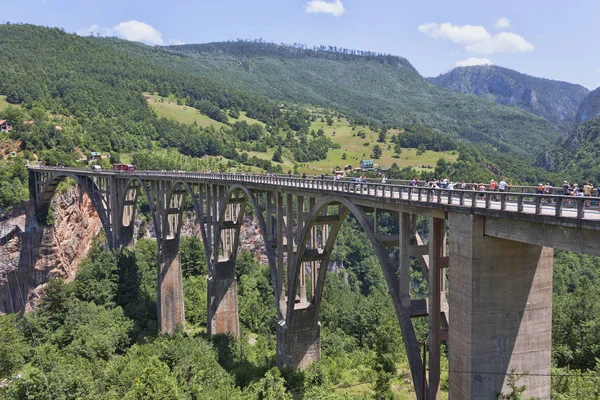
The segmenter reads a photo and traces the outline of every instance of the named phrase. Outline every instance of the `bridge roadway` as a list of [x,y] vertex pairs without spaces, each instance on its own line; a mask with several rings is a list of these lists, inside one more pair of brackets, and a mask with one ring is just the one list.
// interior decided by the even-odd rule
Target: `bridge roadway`
[[[493,211],[504,211],[528,215],[551,216],[589,221],[600,221],[600,198],[596,197],[566,196],[558,194],[547,195],[534,193],[536,187],[528,186],[514,186],[505,192],[484,192],[469,190],[427,188],[421,181],[418,186],[412,186],[406,181],[393,181],[383,184],[370,179],[365,182],[354,181],[346,178],[339,181],[309,177],[305,178],[294,175],[271,175],[261,174],[163,171],[137,171],[130,173],[109,170],[93,171],[85,169],[67,168],[29,167],[31,169],[60,172],[69,172],[94,176],[136,177],[142,179],[160,179],[187,180],[232,184],[237,183],[245,185],[253,189],[260,189],[266,187],[296,189],[304,192],[308,191],[318,194],[340,193],[351,196],[366,199],[370,202],[386,201],[391,203],[451,211],[463,210],[470,207],[475,214],[497,216]],[[553,220],[542,217],[541,222],[564,224],[565,220]],[[520,217],[503,214],[507,219]],[[591,202],[594,206],[584,206]],[[594,229],[594,224],[589,227]],[[600,224],[595,228],[600,229]]]
[[[541,195],[526,192],[535,188],[518,187],[516,192],[485,192],[426,188],[394,182],[382,183],[230,173],[137,171],[130,173],[63,168],[29,167],[31,195],[39,215],[46,213],[59,183],[67,177],[74,178],[93,201],[112,248],[131,247],[134,241],[133,224],[137,199],[142,192],[147,197],[159,247],[158,321],[162,332],[173,332],[178,325],[185,326],[179,246],[180,229],[186,207],[194,207],[206,253],[208,268],[208,332],[239,334],[235,265],[245,207],[253,207],[265,244],[277,309],[277,365],[303,368],[320,357],[320,331],[319,314],[327,268],[338,232],[347,214],[353,214],[366,233],[382,267],[406,348],[417,399],[439,399],[441,343],[448,344],[450,373],[449,384],[450,399],[491,399],[508,388],[506,375],[512,370],[531,373],[519,382],[527,387],[526,396],[550,398],[550,385],[553,247],[593,255],[600,255],[600,198]],[[411,318],[427,317],[429,322],[429,360],[427,380]],[[428,286],[428,299],[411,298],[411,260],[418,261]],[[391,234],[382,234],[379,220],[382,213],[390,213],[398,223]],[[416,229],[416,215],[429,217],[428,241],[424,243]]]

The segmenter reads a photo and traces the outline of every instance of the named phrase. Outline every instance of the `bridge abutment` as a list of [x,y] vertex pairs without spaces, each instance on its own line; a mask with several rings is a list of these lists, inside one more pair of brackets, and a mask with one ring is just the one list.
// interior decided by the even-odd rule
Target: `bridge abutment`
[[185,317],[182,275],[179,248],[179,239],[163,240],[159,249],[158,262],[158,302],[157,302],[159,322],[158,323],[161,333],[174,333],[178,326],[185,329]]
[[219,334],[230,334],[236,337],[240,335],[237,292],[237,280],[235,276],[235,262],[231,260],[217,262],[214,275],[208,279],[208,332],[210,335]]
[[282,321],[276,325],[277,335],[277,364],[280,368],[285,367],[291,367],[301,369],[306,368],[311,362],[320,360],[320,332],[321,328],[318,318],[318,309],[312,305],[305,308],[294,310],[289,326]]
[[522,377],[517,383],[526,387],[525,395],[542,399],[550,399],[551,334],[552,322],[552,274],[553,252],[551,248],[485,236],[485,217],[473,215],[449,213],[448,218],[451,235],[450,246],[450,305],[451,327],[449,333],[450,399],[495,399],[498,393],[507,393],[508,375],[512,372],[519,374],[527,371],[530,375]]

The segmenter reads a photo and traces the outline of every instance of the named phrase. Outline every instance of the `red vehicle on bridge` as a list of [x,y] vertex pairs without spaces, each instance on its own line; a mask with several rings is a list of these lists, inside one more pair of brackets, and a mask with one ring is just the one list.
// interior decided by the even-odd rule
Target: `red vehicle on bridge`
[[124,173],[129,173],[131,174],[135,172],[135,168],[134,165],[130,164],[113,164],[113,171],[120,171]]

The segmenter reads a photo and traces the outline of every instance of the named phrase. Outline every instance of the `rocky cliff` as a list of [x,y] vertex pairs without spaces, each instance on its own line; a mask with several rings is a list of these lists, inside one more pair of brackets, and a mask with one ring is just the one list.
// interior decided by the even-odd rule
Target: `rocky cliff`
[[456,68],[449,72],[427,80],[436,84],[455,91],[472,94],[505,105],[518,107],[528,112],[544,117],[550,121],[558,124],[573,121],[581,101],[590,91],[580,85],[529,76],[513,70],[497,66],[472,66]]
[[0,312],[5,313],[29,308],[33,306],[45,282],[52,277],[59,277],[68,281],[74,280],[79,261],[87,255],[93,240],[101,231],[101,223],[89,197],[75,187],[55,195],[52,205],[55,218],[54,226],[47,227],[40,226],[36,220],[32,204],[27,204],[16,208],[0,221]]
[[577,113],[576,119],[578,123],[583,123],[596,117],[600,115],[600,88],[598,88],[591,92],[582,100]]
[[[14,209],[0,219],[0,313],[32,309],[40,295],[44,284],[50,277],[58,277],[70,282],[75,278],[79,262],[88,254],[93,240],[101,231],[102,225],[89,197],[75,186],[54,196],[52,206],[55,222],[53,226],[47,227],[40,226],[36,220],[32,205],[28,203]],[[240,241],[243,248],[253,253],[258,262],[268,264],[260,227],[253,218],[246,216],[243,221]],[[194,214],[186,214],[181,234],[185,236],[201,236]],[[154,238],[154,228],[151,223],[148,227],[137,219],[135,234],[138,238]]]

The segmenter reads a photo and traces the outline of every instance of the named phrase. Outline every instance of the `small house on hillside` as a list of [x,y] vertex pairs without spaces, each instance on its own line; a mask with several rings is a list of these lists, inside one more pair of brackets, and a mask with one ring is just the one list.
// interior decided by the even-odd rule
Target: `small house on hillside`
[[146,101],[150,102],[151,100],[151,96],[149,95],[144,95],[144,97],[146,100]]
[[0,120],[0,132],[9,132],[12,130],[13,126],[8,120]]
[[370,169],[374,168],[374,164],[372,160],[362,160],[360,163],[360,168],[364,170]]
[[91,161],[96,160],[101,158],[101,153],[99,152],[91,152],[89,160]]
[[344,171],[347,171],[352,170],[352,166],[349,164],[344,167]]

